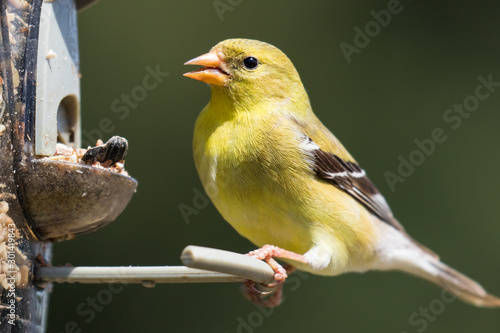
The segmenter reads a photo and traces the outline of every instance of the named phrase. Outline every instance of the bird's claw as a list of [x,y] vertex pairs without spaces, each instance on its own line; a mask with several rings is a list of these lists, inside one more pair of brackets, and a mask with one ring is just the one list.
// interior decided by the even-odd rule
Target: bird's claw
[[249,300],[260,306],[273,307],[278,306],[282,300],[282,288],[284,282],[288,276],[295,268],[289,265],[285,268],[278,263],[273,257],[283,257],[293,259],[302,259],[302,256],[282,249],[272,245],[265,245],[261,248],[250,252],[246,254],[257,259],[266,261],[273,270],[274,272],[274,282],[267,285],[262,284],[262,286],[273,290],[266,291],[258,290],[255,286],[255,281],[245,279],[244,282],[245,290],[245,294]]
[[245,279],[244,282],[242,291],[246,298],[254,303],[254,304],[265,307],[275,307],[281,304],[282,300],[282,289],[283,285],[282,282],[278,284],[276,290],[264,291],[258,290],[255,286],[255,281]]

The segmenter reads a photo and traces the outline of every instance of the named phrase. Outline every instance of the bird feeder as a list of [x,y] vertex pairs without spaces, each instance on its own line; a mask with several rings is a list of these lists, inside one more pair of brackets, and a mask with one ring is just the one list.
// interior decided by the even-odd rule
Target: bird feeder
[[[136,189],[137,182],[125,174],[100,163],[98,155],[85,159],[86,149],[80,149],[80,125],[81,121],[79,56],[77,30],[77,9],[86,5],[89,1],[60,0],[52,1],[29,0],[0,0],[0,251],[0,288],[1,292],[0,317],[0,332],[43,332],[48,292],[34,283],[34,268],[37,263],[49,264],[51,257],[51,241],[71,239],[78,235],[97,230],[112,221],[123,211]],[[117,146],[114,142],[97,148],[106,155],[124,156],[127,141],[123,139],[124,146],[118,147],[121,153],[117,155],[114,150]]]

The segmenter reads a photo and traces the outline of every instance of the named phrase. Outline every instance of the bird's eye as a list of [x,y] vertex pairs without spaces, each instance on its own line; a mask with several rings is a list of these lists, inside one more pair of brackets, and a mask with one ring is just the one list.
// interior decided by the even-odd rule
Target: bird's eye
[[251,70],[256,68],[257,67],[259,63],[257,59],[253,57],[248,57],[244,59],[243,63],[245,67],[246,68]]

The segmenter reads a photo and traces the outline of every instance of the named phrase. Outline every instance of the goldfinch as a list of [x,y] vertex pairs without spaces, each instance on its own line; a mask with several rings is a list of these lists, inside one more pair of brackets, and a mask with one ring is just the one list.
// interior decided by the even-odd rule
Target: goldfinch
[[211,98],[196,120],[193,145],[195,164],[205,190],[220,213],[239,233],[261,248],[251,253],[255,257],[266,260],[276,272],[275,279],[282,282],[288,272],[274,261],[274,257],[280,258],[295,268],[315,274],[333,276],[349,272],[364,272],[370,270],[400,270],[430,281],[448,290],[462,300],[477,306],[500,307],[500,299],[487,293],[480,285],[441,262],[438,256],[412,239],[393,215],[386,201],[346,149],[313,113],[307,93],[293,64],[283,52],[268,43],[245,39],[229,39],[219,43],[207,53],[184,63],[203,67],[183,75],[210,84]]

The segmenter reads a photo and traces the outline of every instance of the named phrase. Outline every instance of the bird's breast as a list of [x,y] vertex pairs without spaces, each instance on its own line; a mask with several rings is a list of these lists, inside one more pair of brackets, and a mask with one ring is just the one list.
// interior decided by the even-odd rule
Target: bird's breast
[[194,147],[196,165],[206,192],[223,217],[241,234],[259,246],[267,243],[271,243],[295,251],[303,253],[311,246],[304,235],[308,227],[306,219],[299,215],[303,214],[300,208],[304,202],[304,195],[307,196],[307,183],[303,179],[312,178],[310,167],[299,156],[299,152],[296,147],[291,146],[297,139],[284,137],[296,134],[283,130],[279,123],[268,120],[261,123],[261,126],[250,126],[243,121],[222,123],[211,130],[203,132],[208,128],[197,126]]

